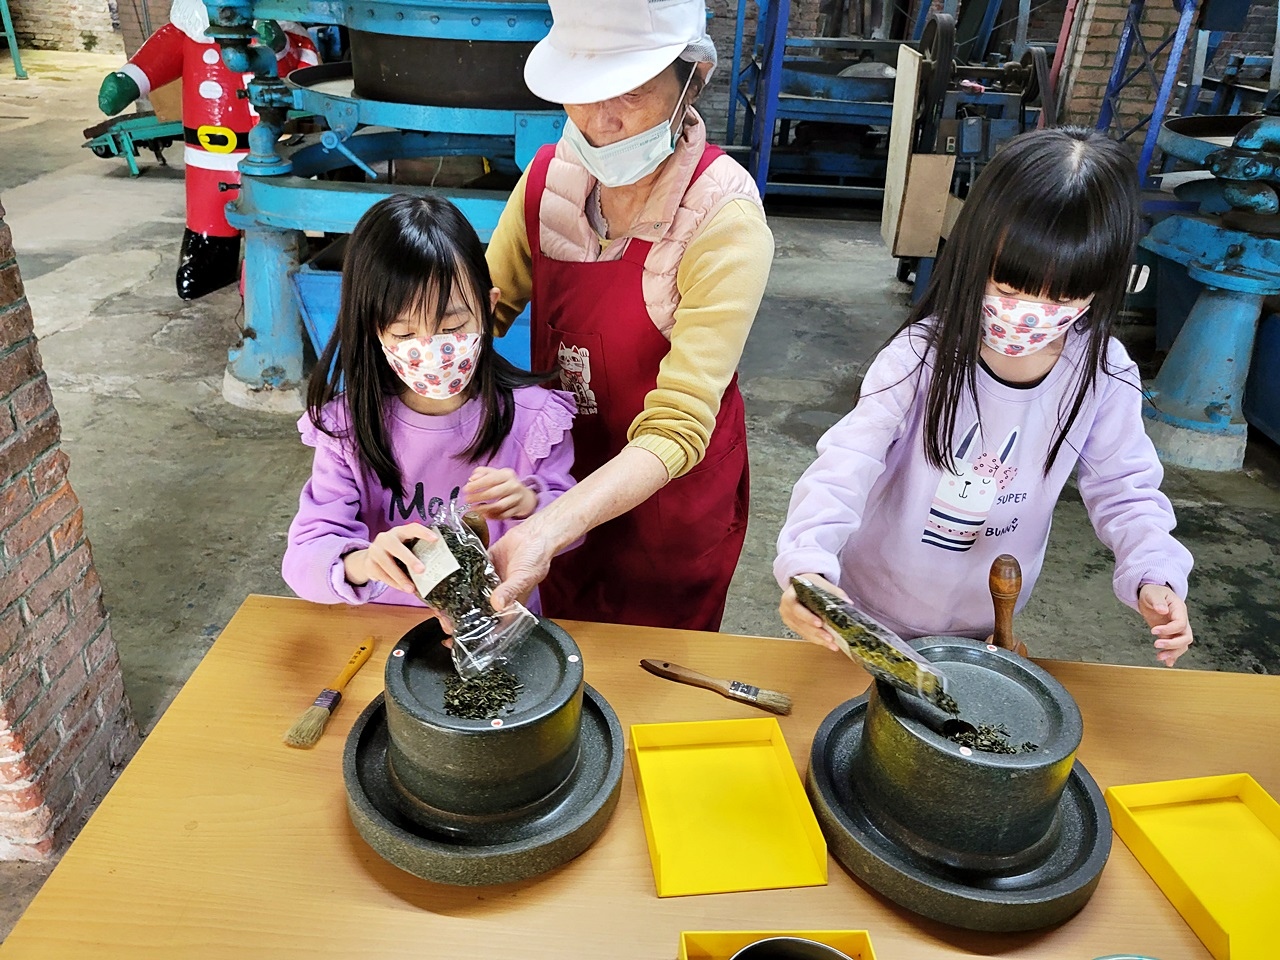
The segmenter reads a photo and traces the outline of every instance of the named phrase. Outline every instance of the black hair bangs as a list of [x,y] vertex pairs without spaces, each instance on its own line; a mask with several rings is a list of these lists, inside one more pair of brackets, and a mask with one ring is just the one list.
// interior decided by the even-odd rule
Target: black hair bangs
[[1052,219],[1029,216],[1014,217],[1009,220],[996,252],[990,275],[996,283],[1047,301],[1086,300],[1115,285],[1118,279],[1127,277],[1134,236],[1133,228],[1124,216],[1107,217],[1105,210],[1089,209],[1095,205],[1086,201],[1061,209]]
[[[552,372],[535,374],[518,369],[492,348],[494,316],[490,303],[491,275],[478,234],[456,206],[441,197],[399,194],[382,199],[368,210],[351,234],[343,264],[341,301],[336,329],[319,357],[308,386],[307,403],[311,423],[324,432],[352,440],[364,465],[374,471],[387,489],[403,492],[403,479],[386,429],[384,403],[405,389],[383,355],[381,334],[398,320],[426,318],[433,333],[458,295],[480,322],[482,346],[468,394],[483,404],[481,423],[471,443],[457,455],[480,464],[496,454],[514,424],[514,390],[546,381]],[[322,421],[323,406],[342,395],[349,414],[350,430],[334,434]]]
[[399,196],[387,200],[386,216],[370,223],[368,232],[349,248],[344,273],[344,288],[350,288],[342,306],[377,335],[404,317],[426,317],[432,329],[437,328],[458,290],[475,313],[482,317],[488,312],[487,291],[487,265],[481,260],[486,276],[479,276],[473,251],[480,243],[466,219],[426,205],[419,197]]
[[1098,375],[1109,375],[1106,344],[1122,308],[1141,222],[1137,173],[1122,147],[1095,130],[1066,127],[1033,131],[1014,138],[1000,150],[975,181],[938,260],[928,287],[901,329],[928,321],[925,331],[935,366],[926,401],[925,457],[932,466],[954,469],[951,447],[962,397],[978,409],[977,376],[983,333],[983,302],[990,280],[1031,297],[1050,301],[1091,300],[1090,310],[1078,328],[1088,339],[1074,393],[1060,417],[1058,433],[1046,455],[1046,476]]

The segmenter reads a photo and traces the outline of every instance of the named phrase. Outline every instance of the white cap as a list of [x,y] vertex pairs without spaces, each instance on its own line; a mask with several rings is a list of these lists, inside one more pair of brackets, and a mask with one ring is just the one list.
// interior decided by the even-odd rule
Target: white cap
[[534,47],[526,61],[524,73],[527,86],[537,96],[552,103],[569,104],[593,103],[619,96],[653,79],[676,59],[716,64],[716,48],[706,33],[706,12],[704,0],[548,0],[554,22],[547,36]]

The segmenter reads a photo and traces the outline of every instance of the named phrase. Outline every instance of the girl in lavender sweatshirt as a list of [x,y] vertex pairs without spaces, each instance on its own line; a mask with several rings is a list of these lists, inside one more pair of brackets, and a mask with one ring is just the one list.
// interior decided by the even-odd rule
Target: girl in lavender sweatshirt
[[1193,558],[1169,533],[1176,525],[1170,502],[1159,490],[1163,469],[1143,429],[1141,384],[1135,365],[1110,331],[1122,305],[1139,226],[1136,174],[1119,146],[1094,131],[1059,129],[1025,134],[1006,145],[976,182],[937,264],[933,282],[896,337],[874,358],[863,381],[857,406],[819,441],[817,459],[797,481],[773,570],[784,591],[780,611],[785,624],[809,641],[835,647],[820,620],[797,602],[788,580],[799,574],[838,591],[907,639],[936,634],[986,638],[994,628],[987,574],[996,555],[1010,553],[1022,563],[1025,603],[1040,573],[1056,501],[1072,471],[1098,538],[1115,554],[1114,589],[1120,600],[1137,610],[1151,627],[1157,659],[1171,666],[1193,640],[1184,599]]
[[[492,349],[493,309],[500,293],[492,285],[481,242],[461,213],[445,199],[399,195],[377,202],[356,225],[345,254],[340,310],[336,331],[318,359],[308,392],[308,409],[298,424],[304,443],[315,448],[313,474],[302,490],[299,511],[291,526],[281,573],[299,597],[317,602],[359,604],[369,601],[423,606],[401,564],[420,573],[423,568],[405,541],[437,536],[428,527],[456,489],[490,524],[491,541],[571,487],[573,396],[533,385],[542,379],[513,366]],[[528,603],[537,612],[536,594]]]

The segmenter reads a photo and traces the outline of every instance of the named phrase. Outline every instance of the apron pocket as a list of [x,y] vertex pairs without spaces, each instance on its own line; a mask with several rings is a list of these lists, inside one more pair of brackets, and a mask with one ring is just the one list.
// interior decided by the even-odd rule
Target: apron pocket
[[608,380],[600,334],[585,331],[573,332],[549,326],[550,342],[553,359],[559,371],[561,389],[572,393],[576,398],[578,418],[592,418],[601,416],[602,410],[608,410]]

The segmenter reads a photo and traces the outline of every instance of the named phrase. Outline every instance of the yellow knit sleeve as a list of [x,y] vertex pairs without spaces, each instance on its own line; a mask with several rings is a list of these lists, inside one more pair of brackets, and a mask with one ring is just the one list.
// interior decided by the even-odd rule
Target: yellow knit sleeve
[[500,298],[496,308],[496,334],[503,335],[530,299],[532,292],[532,275],[531,256],[525,219],[525,200],[528,171],[526,170],[513,190],[494,230],[486,252],[486,256],[493,283],[500,291]]
[[685,474],[704,457],[724,392],[734,374],[765,289],[774,251],[773,238],[760,207],[746,200],[734,200],[717,212],[688,245],[677,272],[677,287],[681,297],[671,332],[669,353],[660,363],[656,384],[628,431],[629,445],[644,448],[660,458],[672,479]]

